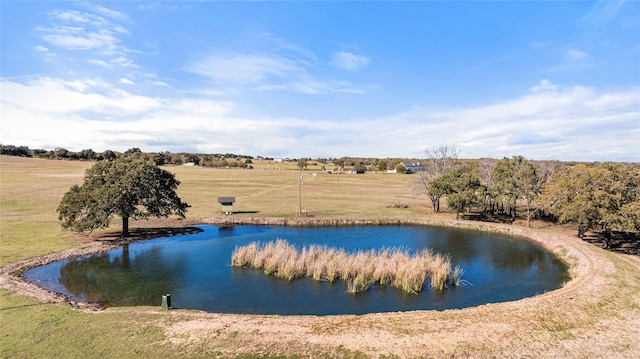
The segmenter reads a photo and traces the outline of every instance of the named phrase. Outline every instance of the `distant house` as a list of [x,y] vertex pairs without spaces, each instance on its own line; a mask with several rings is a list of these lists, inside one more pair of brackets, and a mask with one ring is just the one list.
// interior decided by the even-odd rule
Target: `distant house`
[[406,173],[414,173],[423,171],[427,170],[425,166],[419,162],[402,162],[406,169]]

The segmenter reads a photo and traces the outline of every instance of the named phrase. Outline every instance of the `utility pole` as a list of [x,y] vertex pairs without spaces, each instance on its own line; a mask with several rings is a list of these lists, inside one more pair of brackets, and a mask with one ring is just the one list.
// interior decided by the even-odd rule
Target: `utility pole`
[[302,209],[301,192],[301,185],[303,177],[302,174],[302,168],[299,168],[299,201],[298,212],[298,216],[301,216],[302,214]]

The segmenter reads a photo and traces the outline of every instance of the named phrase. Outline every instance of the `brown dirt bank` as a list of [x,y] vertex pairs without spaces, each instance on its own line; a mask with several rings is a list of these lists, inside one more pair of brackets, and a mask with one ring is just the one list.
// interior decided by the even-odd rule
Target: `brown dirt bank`
[[[514,226],[474,222],[420,219],[322,219],[310,218],[296,219],[232,217],[202,219],[199,223],[221,225],[244,224],[289,225],[419,224],[453,226],[503,232],[527,237],[554,252],[571,266],[572,279],[563,288],[534,297],[512,302],[485,305],[461,310],[425,311],[339,316],[263,316],[216,314],[179,310],[166,312],[156,324],[166,331],[166,343],[187,351],[191,348],[231,356],[245,353],[279,355],[297,355],[301,357],[336,356],[358,352],[374,357],[386,356],[407,357],[460,357],[491,358],[495,357],[628,358],[640,357],[640,281],[640,258],[607,252],[573,237],[547,231]],[[35,296],[44,301],[59,302],[66,299],[28,283],[11,274],[45,262],[109,249],[119,244],[102,241],[80,248],[5,266],[0,271],[1,285],[14,292]],[[118,308],[113,310],[160,312],[158,308]],[[74,303],[80,308],[88,308],[83,303]]]

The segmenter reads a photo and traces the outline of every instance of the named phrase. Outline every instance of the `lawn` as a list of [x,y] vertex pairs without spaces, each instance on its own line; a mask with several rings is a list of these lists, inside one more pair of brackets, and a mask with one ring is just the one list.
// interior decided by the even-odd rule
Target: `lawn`
[[[373,314],[361,316],[298,317],[225,315],[179,310],[163,312],[157,307],[113,308],[95,313],[76,310],[67,303],[50,304],[0,288],[0,358],[74,358],[281,357],[562,357],[639,357],[640,350],[640,260],[636,257],[611,253],[550,228],[527,230],[518,226],[503,226],[502,230],[520,231],[538,241],[572,264],[574,278],[565,288],[521,301],[451,311]],[[351,174],[328,174],[318,169],[305,170],[301,182],[297,169],[283,170],[257,163],[254,169],[213,169],[183,166],[166,166],[181,182],[178,195],[192,206],[187,213],[188,224],[221,216],[217,196],[236,196],[233,217],[261,217],[294,218],[301,203],[311,219],[334,218],[447,219],[456,216],[449,211],[437,216],[430,215],[430,206],[426,197],[416,197],[411,188],[413,176],[387,173]],[[93,164],[89,162],[45,160],[0,156],[0,266],[47,254],[91,245],[91,239],[62,231],[56,213],[57,204],[70,186],[81,183],[84,171]],[[120,223],[117,218],[107,232],[117,232]],[[391,208],[398,203],[406,204],[409,208]],[[131,227],[150,225],[133,221]]]

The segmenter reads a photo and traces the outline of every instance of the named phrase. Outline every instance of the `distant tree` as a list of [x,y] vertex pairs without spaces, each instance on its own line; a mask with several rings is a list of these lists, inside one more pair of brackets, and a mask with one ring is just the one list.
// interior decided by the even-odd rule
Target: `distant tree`
[[48,152],[49,151],[47,151],[43,149],[34,149],[32,150],[31,151],[31,155],[34,157],[46,157]]
[[383,160],[379,160],[377,164],[377,167],[379,171],[383,172],[387,170],[387,162]]
[[480,160],[478,166],[479,174],[481,182],[485,189],[483,196],[483,211],[489,210],[494,212],[495,206],[495,200],[496,194],[492,191],[495,184],[495,180],[493,176],[493,170],[495,167],[497,162],[498,161],[494,159],[484,158]]
[[103,159],[108,161],[113,160],[117,158],[117,156],[115,152],[111,150],[105,150],[102,155]]
[[299,169],[303,169],[307,167],[308,165],[308,159],[306,158],[301,158],[296,161]]
[[450,145],[443,145],[426,151],[427,158],[424,162],[425,166],[425,171],[418,172],[414,185],[414,191],[419,194],[427,194],[431,202],[434,214],[440,212],[440,201],[441,195],[439,190],[435,190],[429,191],[431,186],[431,182],[447,173],[449,171],[454,168],[460,151],[458,147]]
[[57,148],[54,150],[54,154],[55,158],[60,159],[66,159],[68,156],[69,152],[67,149],[63,148]]
[[31,156],[31,152],[27,146],[2,145],[0,145],[0,154],[14,156],[29,157]]
[[64,196],[57,209],[63,228],[81,232],[90,232],[96,229],[108,227],[113,216],[117,215],[122,218],[122,237],[128,236],[129,218],[167,217],[173,213],[183,218],[189,205],[181,200],[175,192],[180,182],[169,172],[161,169],[152,163],[132,158],[124,157],[111,161],[103,161],[97,163],[86,171],[83,185],[74,185]]
[[530,221],[533,214],[537,212],[539,208],[532,210],[532,205],[534,201],[541,193],[542,187],[553,170],[553,166],[551,162],[542,162],[539,164],[532,161],[528,160],[522,156],[514,156],[511,158],[504,158],[495,164],[492,175],[493,185],[489,192],[508,204],[508,212],[515,220],[516,216],[516,201],[519,199],[525,200],[526,208],[527,227],[530,227]]
[[447,200],[447,206],[452,209],[456,210],[456,219],[459,219],[459,213],[465,211],[469,212],[472,207],[480,205],[482,202],[483,187],[480,181],[478,168],[470,165],[461,165],[455,167],[443,175],[432,181],[429,194],[432,196],[446,196]]
[[94,160],[96,156],[96,153],[91,149],[84,149],[78,153],[78,157],[81,159],[86,160]]
[[140,158],[142,154],[142,152],[140,148],[134,147],[125,151],[124,154],[127,157]]
[[397,163],[395,167],[396,172],[399,173],[405,174],[407,171],[406,166],[402,163]]

